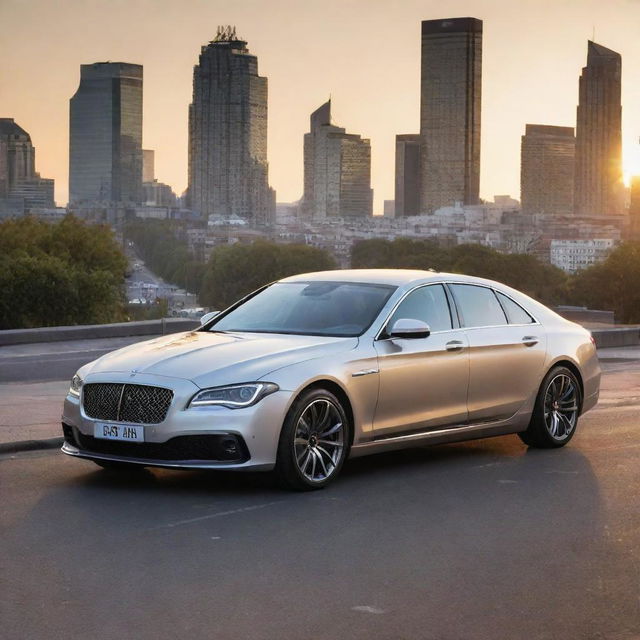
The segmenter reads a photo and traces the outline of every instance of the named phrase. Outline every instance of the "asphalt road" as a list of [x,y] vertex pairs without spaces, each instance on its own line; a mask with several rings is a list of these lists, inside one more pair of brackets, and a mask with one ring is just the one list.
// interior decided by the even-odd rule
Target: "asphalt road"
[[515,436],[380,455],[348,462],[339,481],[324,491],[305,494],[284,493],[275,487],[270,476],[157,470],[121,476],[102,471],[89,462],[65,458],[57,452],[26,453],[0,460],[0,565],[0,636],[5,640],[50,638],[115,638],[315,639],[515,639],[585,639],[630,640],[640,638],[640,422],[637,398],[587,413],[569,447],[553,451],[528,451]]

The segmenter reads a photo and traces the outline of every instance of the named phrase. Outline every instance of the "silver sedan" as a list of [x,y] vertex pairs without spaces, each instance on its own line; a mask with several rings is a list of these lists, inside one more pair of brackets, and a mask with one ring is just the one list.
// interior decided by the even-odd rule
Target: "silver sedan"
[[198,330],[150,340],[112,352],[81,368],[72,380],[63,408],[64,452],[110,468],[141,466],[243,470],[273,470],[284,486],[304,490],[324,487],[338,475],[347,458],[392,449],[517,433],[528,446],[548,448],[564,446],[574,435],[580,415],[597,403],[601,374],[591,333],[521,293],[497,282],[453,274],[404,270],[347,270],[305,274],[287,278],[262,288],[204,322]]

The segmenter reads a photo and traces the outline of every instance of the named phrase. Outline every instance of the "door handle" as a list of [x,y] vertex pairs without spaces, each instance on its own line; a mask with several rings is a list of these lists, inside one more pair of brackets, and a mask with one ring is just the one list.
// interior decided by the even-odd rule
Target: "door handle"
[[461,341],[457,340],[453,340],[448,342],[447,342],[445,346],[446,350],[449,351],[453,352],[460,351],[464,348],[464,343]]
[[535,336],[525,336],[522,338],[522,342],[526,347],[531,347],[535,345],[539,342],[538,338]]

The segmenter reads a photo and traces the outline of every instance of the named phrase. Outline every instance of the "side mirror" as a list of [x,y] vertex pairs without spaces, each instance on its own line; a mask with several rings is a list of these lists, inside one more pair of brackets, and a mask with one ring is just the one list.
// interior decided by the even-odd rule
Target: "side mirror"
[[219,311],[210,311],[202,316],[200,319],[201,326],[203,326],[209,322],[211,320],[217,315],[219,314]]
[[425,338],[430,335],[430,327],[425,322],[415,319],[407,319],[401,318],[394,323],[389,333],[390,338],[401,338],[408,339]]

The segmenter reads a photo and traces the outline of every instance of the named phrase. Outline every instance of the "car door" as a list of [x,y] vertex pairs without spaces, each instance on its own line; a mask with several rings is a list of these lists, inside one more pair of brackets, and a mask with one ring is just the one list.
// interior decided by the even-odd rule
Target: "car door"
[[529,313],[509,297],[486,286],[471,284],[453,283],[448,285],[455,299],[461,323],[465,328],[469,343],[470,367],[468,402],[469,420],[471,424],[505,419],[514,415],[537,389],[546,355],[546,336],[543,327],[535,321]]
[[469,370],[469,352],[465,331],[457,326],[456,316],[452,312],[452,302],[442,284],[431,284],[417,287],[405,297],[391,315],[385,326],[387,332],[398,319],[416,319],[427,323],[431,331],[427,338],[389,338],[384,331],[374,343],[379,359],[379,394],[373,428],[375,437],[408,433],[446,425],[463,425],[468,417],[466,404]]

